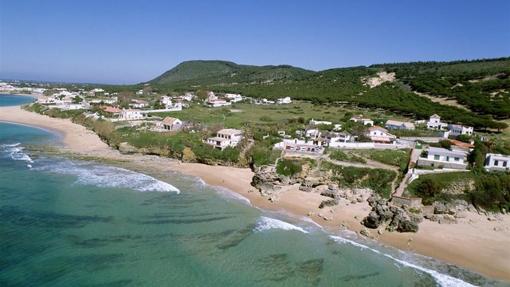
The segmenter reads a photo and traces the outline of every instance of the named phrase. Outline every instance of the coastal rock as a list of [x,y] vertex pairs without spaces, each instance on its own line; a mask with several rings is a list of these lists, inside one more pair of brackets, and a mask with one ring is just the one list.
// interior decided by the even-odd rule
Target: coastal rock
[[364,228],[360,230],[359,233],[364,236],[366,237],[370,237],[370,233],[368,229]]
[[458,223],[453,215],[445,214],[440,217],[438,222],[441,224],[451,224]]
[[128,143],[127,142],[123,142],[119,144],[118,149],[122,154],[133,154],[138,152],[137,148],[136,148],[132,146]]
[[448,209],[446,205],[444,203],[440,202],[434,202],[433,205],[434,210],[434,214],[446,214],[448,213]]
[[409,212],[403,208],[395,206],[389,204],[387,200],[373,196],[368,199],[369,204],[371,205],[372,209],[368,216],[362,220],[362,224],[368,228],[376,229],[386,224],[386,230],[390,231],[407,232],[418,232],[418,223],[422,221],[422,214],[414,214]]
[[334,206],[338,204],[338,200],[334,199],[329,199],[331,200],[325,200],[320,203],[319,208],[321,209],[325,207]]

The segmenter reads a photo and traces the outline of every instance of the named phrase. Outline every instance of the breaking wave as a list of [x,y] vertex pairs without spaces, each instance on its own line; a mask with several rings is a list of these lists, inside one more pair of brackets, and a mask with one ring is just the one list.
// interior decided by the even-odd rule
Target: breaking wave
[[272,229],[278,229],[292,231],[298,231],[304,233],[309,233],[309,232],[300,227],[294,225],[283,221],[263,216],[257,221],[255,228],[253,229],[256,231],[264,231]]
[[180,190],[169,184],[147,175],[121,168],[84,162],[77,162],[66,160],[54,162],[36,167],[34,170],[42,171],[74,176],[78,177],[76,183],[86,185],[92,185],[101,187],[122,188],[128,188],[143,192],[148,191],[171,192],[180,193]]
[[1,151],[2,151],[8,155],[12,160],[19,161],[23,161],[27,163],[27,167],[31,168],[32,166],[33,161],[31,157],[26,153],[24,151],[25,147],[21,146],[20,142],[14,144],[4,144],[0,145]]
[[412,268],[428,274],[433,277],[440,286],[447,287],[473,287],[475,286],[460,279],[447,275],[441,273],[434,270],[423,267],[403,260],[397,258],[393,256],[382,252],[378,250],[343,237],[330,235],[330,238],[339,243],[348,244],[364,249],[369,250],[375,253],[386,257],[404,266]]

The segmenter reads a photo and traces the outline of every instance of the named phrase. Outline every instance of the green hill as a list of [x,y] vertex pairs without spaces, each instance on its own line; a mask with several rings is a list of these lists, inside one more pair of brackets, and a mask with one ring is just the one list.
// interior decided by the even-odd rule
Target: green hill
[[[234,92],[253,97],[275,98],[289,96],[295,99],[311,101],[315,103],[352,104],[372,108],[380,108],[411,116],[422,120],[435,112],[448,121],[473,126],[479,129],[487,128],[498,129],[505,128],[506,124],[493,119],[510,119],[510,58],[467,61],[401,63],[332,69],[316,72],[290,66],[252,66],[223,61],[190,61],[182,63],[148,83],[160,90],[187,90],[208,89],[220,92]],[[377,77],[377,73],[383,71],[396,74],[396,79],[371,87],[365,83],[368,78]],[[417,95],[415,92],[425,93],[431,97],[451,99],[455,100],[466,108],[442,104],[425,97]]]
[[262,66],[240,65],[232,62],[212,60],[209,61],[201,60],[195,61],[187,61],[180,64],[151,81],[148,83],[159,85],[164,85],[178,88],[179,87],[213,85],[220,85],[244,83],[258,83],[299,79],[314,73],[311,71],[286,65],[274,66]]

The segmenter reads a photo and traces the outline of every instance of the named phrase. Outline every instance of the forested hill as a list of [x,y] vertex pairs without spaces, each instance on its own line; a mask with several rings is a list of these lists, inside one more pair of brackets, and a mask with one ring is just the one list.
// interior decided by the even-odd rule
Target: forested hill
[[[148,83],[160,90],[186,90],[209,89],[214,91],[237,92],[247,96],[271,98],[289,96],[295,99],[308,100],[318,103],[349,103],[372,108],[381,108],[412,116],[419,119],[425,118],[434,113],[441,115],[445,120],[474,126],[479,129],[485,128],[502,129],[507,125],[494,120],[510,118],[510,58],[500,58],[469,61],[441,62],[423,62],[374,65],[367,67],[338,68],[315,72],[289,66],[251,66],[222,61],[192,61],[184,62]],[[456,102],[457,106],[448,105],[440,101],[444,99]]]
[[180,64],[151,81],[150,83],[162,85],[167,85],[175,87],[181,87],[211,85],[233,84],[240,83],[268,82],[300,79],[315,72],[286,65],[274,66],[262,66],[240,65],[232,62],[222,61],[209,61],[199,60],[197,61],[187,61]]

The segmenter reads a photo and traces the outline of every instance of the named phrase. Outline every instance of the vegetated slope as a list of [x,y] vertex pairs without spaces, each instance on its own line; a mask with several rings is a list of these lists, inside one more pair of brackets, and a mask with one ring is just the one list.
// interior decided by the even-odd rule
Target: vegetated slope
[[[363,67],[340,68],[314,72],[288,66],[249,66],[220,61],[192,61],[183,63],[150,82],[162,89],[208,89],[216,91],[241,93],[246,96],[272,98],[290,96],[294,99],[311,101],[315,103],[349,103],[372,108],[381,108],[423,119],[435,113],[440,114],[446,121],[475,126],[475,128],[487,128],[500,129],[505,128],[506,124],[494,121],[492,117],[505,118],[505,108],[508,100],[506,85],[509,73],[506,64],[510,62],[510,58],[499,59],[442,63],[435,62],[398,64],[386,64]],[[467,104],[473,110],[470,111],[433,102],[429,99],[415,95],[412,90],[438,94],[428,86],[419,83],[435,82],[444,78],[451,79],[451,82],[442,81],[437,89],[452,90],[450,83],[455,81],[461,80],[477,87],[481,92],[470,92],[470,103],[478,102],[477,108],[473,105]],[[397,81],[385,83],[373,88],[365,85],[363,79],[374,76],[381,71],[388,71],[397,73]],[[466,97],[460,92],[454,95],[461,103]],[[494,96],[492,83],[502,91]],[[497,75],[495,80],[486,76]],[[491,98],[487,100],[486,93],[491,94]]]
[[396,64],[378,65],[373,67],[382,68],[386,70],[395,72],[400,80],[414,90],[418,92],[426,93],[432,96],[454,99],[476,113],[482,114],[493,115],[495,118],[502,119],[510,118],[510,58],[499,58],[497,59],[478,60],[472,61],[438,62],[421,62],[402,64]]
[[274,66],[260,66],[240,65],[232,62],[222,61],[187,61],[180,64],[148,83],[159,85],[164,85],[176,88],[184,88],[193,86],[216,85],[224,85],[242,83],[253,83],[270,82],[278,80],[283,81],[290,79],[298,79],[314,73],[315,72],[286,65]]

